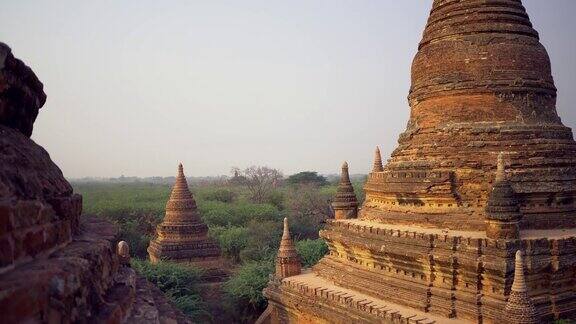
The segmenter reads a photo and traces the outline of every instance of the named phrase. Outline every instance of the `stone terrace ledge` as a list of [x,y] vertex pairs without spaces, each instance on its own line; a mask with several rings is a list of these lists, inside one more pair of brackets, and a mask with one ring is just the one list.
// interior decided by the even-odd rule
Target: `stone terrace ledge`
[[354,309],[381,318],[383,323],[431,324],[434,323],[440,324],[445,323],[473,323],[467,321],[445,318],[432,314],[426,313],[369,296],[356,291],[340,287],[329,281],[316,275],[312,271],[308,271],[303,274],[286,278],[281,281],[282,289],[292,290],[298,294],[305,295],[318,299],[333,306],[337,306]]
[[[487,239],[486,231],[468,231],[421,227],[417,226],[378,223],[373,221],[367,221],[359,219],[348,219],[344,220],[330,220],[329,222],[333,225],[346,227],[353,231],[401,237],[405,237],[425,235],[435,235],[439,237],[460,237],[474,239]],[[533,230],[521,230],[520,235],[520,240],[551,239],[559,239],[576,237],[576,228],[569,228],[567,229]]]

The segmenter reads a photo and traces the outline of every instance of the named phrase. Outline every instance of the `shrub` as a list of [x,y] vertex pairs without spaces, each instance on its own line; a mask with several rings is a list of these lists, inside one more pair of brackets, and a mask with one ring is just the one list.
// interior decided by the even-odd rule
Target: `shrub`
[[283,193],[279,190],[274,190],[267,195],[266,199],[266,203],[270,204],[274,206],[279,210],[283,210],[285,208],[284,204],[284,200],[285,198]]
[[200,279],[202,274],[201,270],[191,267],[168,262],[160,262],[156,265],[144,260],[134,259],[131,262],[134,269],[141,275],[158,287],[176,306],[193,319],[205,318],[210,315],[207,311],[207,306],[203,301],[199,294],[196,286]]
[[213,201],[218,201],[224,203],[231,203],[236,199],[236,195],[233,191],[223,188],[219,188],[206,191],[202,191],[198,192],[198,198],[202,200]]
[[231,205],[218,201],[198,201],[198,208],[203,220],[209,227],[214,226],[227,226],[231,224],[232,216],[232,209]]
[[296,241],[296,248],[301,258],[303,267],[310,267],[316,264],[328,251],[328,247],[324,240],[322,239],[311,240],[307,239],[308,240]]
[[279,211],[275,206],[268,204],[239,203],[233,206],[232,210],[233,220],[233,225],[238,226],[244,226],[248,224],[251,220],[260,221],[278,221],[282,219],[282,216]]
[[240,258],[243,262],[262,261],[266,260],[268,261],[273,260],[279,245],[282,232],[282,223],[278,221],[261,221],[253,220],[247,225],[248,233],[248,246],[240,254]]
[[245,249],[248,245],[249,235],[248,229],[244,227],[215,227],[210,229],[210,235],[218,241],[224,255],[232,260],[233,262],[238,263],[240,262],[240,255],[241,251]]
[[237,315],[234,316],[243,322],[253,322],[255,316],[261,313],[266,306],[266,300],[263,295],[262,291],[268,283],[269,276],[274,270],[274,263],[270,261],[264,261],[260,262],[253,262],[246,264],[240,268],[238,272],[234,275],[223,285],[223,289],[229,302]]

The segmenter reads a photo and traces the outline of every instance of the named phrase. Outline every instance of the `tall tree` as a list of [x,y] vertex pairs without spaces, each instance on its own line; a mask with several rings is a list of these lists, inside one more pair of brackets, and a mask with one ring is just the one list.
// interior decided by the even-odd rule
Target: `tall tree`
[[246,179],[245,183],[251,194],[251,201],[258,203],[264,203],[274,188],[278,187],[283,178],[282,174],[279,170],[263,166],[252,166],[245,169],[242,174]]

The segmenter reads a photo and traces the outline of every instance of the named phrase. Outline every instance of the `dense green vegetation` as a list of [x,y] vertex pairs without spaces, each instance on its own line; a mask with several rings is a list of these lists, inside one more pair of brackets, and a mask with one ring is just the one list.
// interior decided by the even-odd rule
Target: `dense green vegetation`
[[[219,242],[227,262],[231,265],[232,275],[223,287],[222,309],[238,322],[251,322],[267,306],[261,290],[267,285],[269,275],[274,271],[274,260],[280,241],[283,217],[288,217],[292,234],[305,267],[315,264],[327,251],[327,246],[317,235],[325,219],[331,216],[330,201],[336,191],[336,184],[300,183],[273,184],[266,183],[260,188],[251,188],[245,183],[251,179],[248,173],[241,180],[225,184],[213,184],[191,185],[201,215],[209,227],[209,234]],[[198,272],[167,263],[155,266],[148,263],[146,249],[157,225],[162,219],[166,202],[170,193],[171,186],[164,184],[134,183],[74,183],[75,190],[84,197],[84,213],[99,215],[117,224],[121,231],[121,237],[129,243],[132,256],[137,259],[133,262],[135,269],[160,287],[178,307],[194,318],[207,315],[205,305],[194,286],[198,279]],[[362,182],[354,184],[360,200]],[[258,177],[263,173],[258,168]]]
[[134,269],[163,291],[168,298],[179,308],[193,320],[211,318],[206,306],[199,293],[196,284],[202,274],[200,270],[171,263],[163,262],[153,265],[147,261],[143,261],[138,259],[133,259],[131,263]]

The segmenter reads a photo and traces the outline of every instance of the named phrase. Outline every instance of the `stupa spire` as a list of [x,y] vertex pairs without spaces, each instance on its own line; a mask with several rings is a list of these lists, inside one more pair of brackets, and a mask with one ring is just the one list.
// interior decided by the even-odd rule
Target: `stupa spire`
[[193,220],[198,221],[199,217],[195,200],[189,189],[183,168],[183,164],[179,163],[178,168],[178,172],[175,183],[172,189],[170,197],[166,205],[166,212],[165,221],[173,221],[183,222]]
[[290,235],[288,222],[287,218],[284,218],[283,225],[283,233],[278,253],[276,260],[276,277],[283,278],[293,276],[301,273],[301,261]]
[[381,172],[384,170],[382,161],[381,154],[379,147],[377,145],[375,152],[375,154],[373,168],[372,172]]
[[515,256],[515,270],[513,283],[507,303],[504,310],[504,317],[508,320],[505,322],[512,324],[535,324],[540,323],[539,317],[536,309],[528,293],[528,289],[525,281],[522,251],[518,250]]
[[344,162],[342,166],[341,175],[340,181],[338,186],[336,195],[332,203],[336,219],[343,219],[356,218],[358,210],[358,202],[352,185],[350,180],[348,167],[348,163]]

